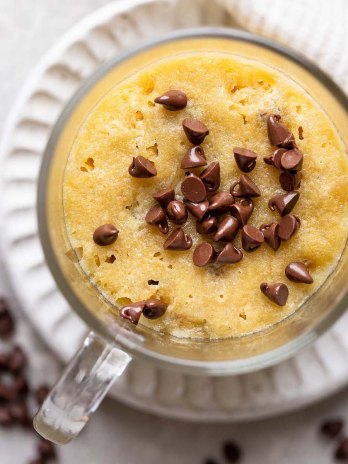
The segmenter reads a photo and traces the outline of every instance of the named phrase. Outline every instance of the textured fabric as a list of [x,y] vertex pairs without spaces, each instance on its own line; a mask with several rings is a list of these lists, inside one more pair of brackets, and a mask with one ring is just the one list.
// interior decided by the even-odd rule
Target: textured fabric
[[250,31],[278,41],[305,55],[318,65],[336,81],[348,95],[348,0],[220,0],[221,4],[226,5],[229,11],[241,26]]

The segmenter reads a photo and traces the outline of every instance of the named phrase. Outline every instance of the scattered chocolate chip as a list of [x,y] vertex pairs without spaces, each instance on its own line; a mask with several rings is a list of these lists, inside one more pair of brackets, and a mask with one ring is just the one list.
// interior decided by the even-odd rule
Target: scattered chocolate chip
[[242,453],[240,448],[239,445],[234,442],[228,441],[230,442],[226,442],[223,446],[223,454],[226,460],[230,463],[235,463],[239,462],[242,456]]
[[167,305],[161,301],[157,299],[148,299],[143,302],[143,314],[147,319],[151,319],[152,320],[160,318],[165,313],[167,309]]
[[294,173],[287,171],[285,171],[280,174],[279,179],[280,184],[283,189],[287,191],[292,191],[300,187],[301,183],[301,174],[300,172]]
[[216,217],[215,216],[211,216],[209,215],[201,221],[196,223],[196,230],[199,234],[206,235],[213,233],[217,230],[218,226],[218,221]]
[[0,405],[0,426],[2,426],[4,427],[12,425],[13,421],[13,419],[11,415],[10,409],[8,405],[3,405],[5,406]]
[[281,163],[281,159],[283,155],[287,150],[283,148],[279,148],[274,151],[273,155],[266,157],[263,158],[265,163],[269,165],[271,165],[280,170],[282,169]]
[[205,169],[201,172],[200,177],[204,184],[207,192],[213,192],[217,191],[220,186],[220,166],[219,162],[216,162],[216,161],[209,164],[206,169]]
[[54,444],[51,441],[41,438],[38,444],[37,449],[40,456],[44,461],[51,459],[54,459],[56,456],[56,452]]
[[15,399],[16,393],[15,389],[11,386],[3,384],[0,383],[0,402],[9,402]]
[[245,174],[240,177],[239,181],[234,182],[231,186],[230,190],[231,194],[235,197],[241,197],[248,198],[257,197],[261,195],[261,193],[259,189],[255,183],[246,175]]
[[234,148],[234,156],[238,167],[242,172],[247,173],[252,171],[256,165],[257,154],[253,151],[248,149],[237,147],[239,148]]
[[41,406],[45,400],[48,395],[50,391],[50,387],[46,385],[41,385],[36,389],[35,394],[36,401],[39,406]]
[[342,419],[338,418],[333,418],[335,419],[330,419],[323,422],[320,428],[320,432],[327,437],[332,439],[337,437],[342,431],[344,426],[344,422]]
[[186,118],[183,122],[183,128],[187,138],[192,144],[196,145],[200,145],[204,141],[205,137],[209,134],[209,130],[206,125],[199,121],[191,118]]
[[209,203],[208,211],[220,214],[229,211],[229,210],[231,206],[234,202],[234,198],[233,197],[230,193],[226,192],[219,192],[215,194],[210,198]]
[[151,279],[148,280],[148,285],[150,285],[157,286],[159,283],[159,281]]
[[13,318],[9,310],[9,308],[7,302],[2,297],[0,300],[0,337],[2,338],[6,338],[10,337],[13,333],[15,327]]
[[169,228],[167,218],[164,210],[161,206],[157,205],[155,205],[148,211],[145,217],[145,220],[148,224],[153,225],[158,227],[160,231],[164,234],[168,234]]
[[154,102],[164,106],[167,110],[171,111],[175,111],[180,110],[186,107],[187,103],[187,97],[185,93],[179,90],[169,90],[159,97],[155,98]]
[[162,189],[154,194],[153,197],[161,206],[166,207],[169,203],[175,199],[175,194],[174,189]]
[[195,145],[190,148],[187,151],[181,163],[181,168],[184,169],[190,169],[205,166],[207,165],[207,161],[202,147],[198,145]]
[[270,224],[265,224],[261,225],[260,229],[264,236],[264,240],[274,251],[278,250],[281,244],[281,241],[279,237],[279,224],[276,222],[274,222]]
[[175,201],[172,201],[167,205],[166,212],[169,219],[176,224],[182,224],[186,222],[188,217],[188,214],[186,206],[182,201],[178,200],[173,200]]
[[213,247],[210,243],[204,242],[198,245],[195,249],[193,253],[193,262],[195,266],[202,267],[213,261],[216,253]]
[[340,443],[335,453],[335,456],[336,460],[344,461],[348,460],[348,438],[344,438]]
[[148,178],[153,177],[157,175],[157,171],[155,166],[154,163],[147,159],[140,155],[136,157],[133,157],[133,161],[129,167],[128,171],[131,176],[137,178]]
[[250,252],[254,251],[264,242],[264,238],[263,234],[260,230],[255,227],[251,225],[245,225],[242,230],[242,246],[244,250]]
[[270,284],[266,283],[262,283],[260,286],[261,291],[272,301],[278,305],[280,306],[284,306],[286,304],[289,294],[288,288],[285,284],[281,283],[276,283]]
[[171,233],[167,239],[164,243],[163,248],[166,249],[178,251],[184,251],[189,249],[192,245],[192,238],[188,235],[186,235],[181,227],[180,227],[171,232]]
[[24,352],[21,347],[17,346],[16,347],[15,346],[10,354],[8,365],[10,371],[14,373],[18,373],[20,371],[25,367],[27,360],[27,358]]
[[226,216],[221,222],[218,227],[217,231],[214,237],[214,240],[217,241],[230,242],[234,239],[238,232],[239,228],[239,223],[237,219],[235,217],[231,216]]
[[295,148],[296,149],[288,150],[282,155],[281,160],[281,165],[282,169],[288,170],[291,171],[299,171],[302,169],[303,159],[303,154],[299,149]]
[[286,277],[290,280],[294,282],[304,283],[309,284],[313,283],[313,279],[309,272],[307,267],[305,263],[303,262],[292,262],[286,266],[285,273]]
[[117,228],[112,224],[105,224],[101,226],[100,226],[94,231],[93,235],[93,239],[96,244],[100,246],[105,246],[113,244],[117,239],[119,234],[119,232]]
[[269,200],[268,205],[271,211],[277,210],[282,217],[290,213],[296,204],[299,198],[300,193],[296,191],[292,191],[285,194],[279,195],[274,196]]
[[29,386],[26,378],[21,374],[18,374],[14,379],[13,383],[13,387],[16,393],[17,398],[19,397],[23,397],[27,395],[29,391]]
[[270,114],[267,120],[267,124],[268,136],[271,144],[279,147],[286,148],[294,148],[296,145],[294,136],[289,130],[286,126],[279,122],[281,118],[281,115]]
[[142,314],[143,308],[144,306],[142,301],[139,302],[131,303],[125,306],[120,309],[120,316],[125,319],[131,322],[132,324],[137,325]]
[[204,216],[208,210],[209,205],[209,201],[204,201],[199,203],[185,202],[186,206],[189,211],[196,219],[200,221]]
[[286,214],[281,220],[279,224],[279,230],[278,232],[280,239],[286,241],[290,239],[300,227],[300,222],[299,218],[291,214]]
[[188,175],[183,181],[181,185],[181,190],[185,198],[189,201],[195,203],[200,203],[206,199],[206,191],[205,186],[201,179],[194,175]]
[[241,200],[233,204],[230,209],[231,215],[234,216],[238,220],[240,227],[242,227],[247,224],[248,221],[253,211],[254,207],[253,201],[250,199],[241,199]]
[[10,413],[13,420],[13,421],[22,425],[27,425],[30,419],[27,405],[23,402],[15,402],[17,403],[12,403],[10,406]]
[[241,250],[237,248],[231,243],[227,243],[218,255],[215,262],[217,265],[222,264],[233,264],[239,262],[243,258],[243,254]]

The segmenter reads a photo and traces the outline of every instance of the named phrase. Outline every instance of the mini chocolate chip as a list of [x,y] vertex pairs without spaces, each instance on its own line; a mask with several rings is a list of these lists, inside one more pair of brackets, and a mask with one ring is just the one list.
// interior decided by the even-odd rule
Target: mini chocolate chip
[[252,171],[256,165],[257,154],[254,151],[239,147],[233,149],[234,153],[235,160],[236,162],[238,167],[242,172],[247,173]]
[[196,222],[196,230],[199,234],[206,235],[213,233],[217,230],[218,226],[218,221],[216,217],[215,216],[211,216],[209,215],[201,221],[200,222]]
[[213,212],[219,214],[229,211],[230,208],[234,202],[234,198],[233,197],[230,193],[226,192],[219,192],[215,194],[210,198],[209,203],[208,211]]
[[286,148],[292,148],[296,147],[294,135],[289,130],[286,126],[279,122],[282,116],[274,114],[268,115],[267,124],[268,136],[271,144],[279,147]]
[[261,291],[272,301],[278,305],[283,307],[286,303],[289,295],[289,291],[287,286],[285,284],[281,283],[276,283],[270,284],[266,283],[262,283],[260,286]]
[[243,254],[241,250],[237,248],[231,243],[227,243],[218,255],[215,262],[217,265],[222,264],[233,264],[239,262],[243,258]]
[[338,418],[333,418],[335,419],[330,419],[323,422],[320,428],[321,433],[329,438],[336,438],[342,431],[344,426],[344,422],[342,419]]
[[234,216],[238,220],[240,227],[242,227],[247,224],[248,221],[253,211],[254,207],[253,201],[250,199],[241,199],[241,200],[233,204],[230,209],[231,215]]
[[276,208],[278,212],[282,217],[290,213],[296,204],[299,198],[300,193],[296,191],[292,191],[285,194],[280,195],[276,195],[269,200],[268,205],[271,211],[275,211]]
[[26,403],[22,402],[15,402],[17,403],[12,403],[10,406],[10,411],[13,421],[22,425],[27,425],[30,419],[29,416],[29,412]]
[[1,298],[0,301],[0,337],[2,338],[6,338],[10,337],[13,333],[15,327],[14,320],[9,310],[8,304],[7,303],[5,299]]
[[234,239],[238,232],[239,228],[239,223],[237,219],[235,217],[231,216],[226,216],[221,222],[218,227],[217,231],[214,237],[214,240],[217,241],[230,242]]
[[209,134],[209,130],[206,125],[199,121],[191,118],[186,118],[183,122],[183,128],[186,136],[191,143],[195,145],[200,145],[204,141],[205,137]]
[[155,166],[153,162],[149,160],[144,157],[139,155],[140,156],[133,157],[133,161],[129,167],[128,171],[131,176],[137,178],[148,178],[153,177],[157,175],[157,171]]
[[220,185],[220,166],[219,162],[216,161],[211,163],[201,172],[200,177],[204,184],[207,192],[213,192],[217,191]]
[[309,284],[313,283],[313,279],[309,272],[307,267],[305,263],[303,262],[292,262],[286,266],[285,273],[286,277],[290,280],[294,282]]
[[167,305],[161,301],[157,299],[150,299],[143,301],[144,306],[143,307],[143,313],[144,317],[145,317],[152,320],[160,318],[165,313],[167,309]]
[[0,426],[6,427],[12,425],[13,421],[13,419],[11,415],[10,408],[7,404],[6,406],[1,406],[0,404]]
[[169,219],[176,224],[182,224],[186,222],[188,217],[188,214],[186,206],[182,201],[178,200],[173,200],[175,201],[172,201],[167,205],[166,212]]
[[48,395],[50,391],[50,387],[47,385],[40,385],[35,391],[35,398],[38,405],[41,406],[45,400]]
[[348,460],[348,438],[344,438],[340,443],[337,449],[336,448],[335,456],[336,460],[344,461]]
[[260,229],[264,236],[264,239],[267,244],[275,251],[277,251],[281,245],[281,241],[279,237],[279,224],[276,222],[274,222],[270,224],[265,224],[261,225]]
[[300,222],[299,218],[291,214],[286,214],[281,220],[279,224],[279,230],[278,232],[280,239],[286,241],[290,239],[300,227]]
[[300,187],[301,183],[301,172],[298,172],[294,173],[287,171],[285,171],[280,174],[279,179],[280,184],[283,189],[287,191],[292,191]]
[[171,233],[167,239],[164,243],[163,248],[166,249],[178,251],[184,251],[189,249],[192,245],[192,239],[190,235],[186,235],[181,227],[179,227],[171,232]]
[[245,174],[240,177],[239,181],[234,182],[231,186],[230,190],[231,194],[235,197],[242,197],[247,198],[258,197],[262,194],[261,193],[259,189],[255,183],[246,175]]
[[164,106],[167,110],[171,111],[175,111],[180,110],[186,107],[187,103],[187,97],[185,93],[179,90],[169,90],[159,97],[155,98],[154,102]]
[[299,149],[295,148],[296,149],[289,150],[284,153],[281,158],[281,165],[282,169],[288,170],[291,171],[299,171],[302,169],[303,159],[303,154]]
[[148,280],[148,285],[155,285],[155,286],[159,284],[159,281],[151,279]]
[[152,206],[145,216],[145,220],[148,224],[153,225],[158,227],[160,231],[164,234],[168,234],[169,228],[167,218],[164,210],[161,206],[158,205]]
[[131,303],[125,306],[120,309],[120,316],[125,319],[131,322],[132,324],[137,325],[142,314],[143,308],[144,306],[142,301],[139,302]]
[[198,245],[195,249],[193,253],[193,262],[195,266],[200,267],[206,266],[209,263],[213,261],[216,253],[213,247],[210,243],[204,242]]
[[251,225],[245,225],[242,230],[242,246],[244,250],[250,252],[254,251],[264,242],[264,238],[263,234],[260,230],[255,227]]
[[181,185],[181,190],[185,198],[191,202],[196,203],[200,203],[206,199],[206,191],[205,186],[201,179],[194,175],[188,175],[183,181]]
[[10,371],[14,373],[17,373],[22,370],[25,366],[27,362],[27,358],[22,348],[18,346],[17,346],[15,347],[14,347],[10,354],[8,365]]
[[188,149],[181,163],[181,168],[184,169],[190,169],[205,166],[207,165],[207,161],[202,147],[198,145],[194,145],[194,146]]
[[56,452],[54,444],[51,441],[41,438],[37,446],[38,452],[41,458],[45,461],[50,459],[54,459],[56,456]]
[[240,449],[239,445],[234,442],[228,441],[230,442],[226,442],[223,446],[223,454],[226,460],[230,463],[237,463],[241,459],[242,455],[241,449]]
[[162,189],[154,194],[153,197],[161,206],[166,207],[169,203],[175,199],[175,194],[174,189]]
[[200,221],[204,216],[208,210],[209,203],[208,201],[204,201],[199,203],[194,203],[186,201],[185,203],[187,208],[192,215],[193,216],[198,220]]
[[117,239],[119,234],[119,232],[117,228],[112,224],[105,224],[101,226],[100,226],[94,231],[93,235],[93,239],[96,244],[100,246],[105,246],[113,244]]

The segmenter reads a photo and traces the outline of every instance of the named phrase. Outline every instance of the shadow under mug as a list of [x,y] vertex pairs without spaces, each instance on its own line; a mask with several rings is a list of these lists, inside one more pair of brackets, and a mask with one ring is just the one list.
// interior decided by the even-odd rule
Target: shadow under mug
[[276,43],[239,30],[216,28],[184,30],[163,37],[114,59],[101,68],[88,80],[67,105],[54,128],[46,149],[40,173],[38,191],[38,216],[40,236],[47,262],[58,286],[72,307],[85,321],[92,330],[79,351],[72,360],[42,406],[34,420],[34,426],[41,435],[57,443],[67,443],[79,433],[108,391],[115,379],[120,376],[133,356],[145,359],[163,367],[178,369],[189,374],[208,375],[236,375],[267,367],[287,358],[319,336],[340,316],[347,306],[347,290],[348,262],[346,249],[336,269],[322,287],[291,316],[266,330],[246,336],[215,341],[182,339],[155,332],[139,325],[136,329],[119,317],[117,309],[106,300],[82,271],[77,260],[71,260],[71,248],[65,230],[62,189],[65,165],[77,133],[86,116],[101,98],[117,83],[149,63],[170,55],[188,52],[219,52],[236,54],[260,61],[276,68],[289,75],[303,87],[325,110],[341,136],[344,144],[348,147],[348,100],[338,87],[322,71],[302,57]]

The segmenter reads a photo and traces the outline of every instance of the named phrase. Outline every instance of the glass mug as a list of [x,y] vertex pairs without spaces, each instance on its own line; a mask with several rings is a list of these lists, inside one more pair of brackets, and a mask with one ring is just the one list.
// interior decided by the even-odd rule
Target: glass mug
[[176,53],[213,51],[236,54],[255,59],[279,69],[292,77],[321,104],[341,135],[344,144],[348,147],[348,100],[336,85],[313,64],[278,44],[251,34],[231,29],[206,28],[176,32],[116,58],[96,72],[70,101],[55,126],[47,146],[40,173],[38,192],[38,209],[39,231],[47,262],[58,285],[73,309],[80,315],[92,330],[79,351],[72,360],[42,406],[34,420],[34,426],[41,435],[57,443],[67,443],[79,433],[86,423],[91,413],[96,409],[116,378],[122,374],[132,357],[138,357],[164,367],[177,369],[192,374],[220,376],[240,374],[267,367],[287,358],[319,336],[343,313],[348,303],[346,279],[348,275],[348,254],[346,250],[334,272],[320,289],[291,316],[266,330],[242,337],[214,341],[175,338],[167,334],[157,333],[140,325],[136,328],[119,317],[117,310],[98,291],[81,269],[78,263],[67,256],[72,252],[65,230],[62,191],[64,171],[68,156],[76,135],[86,116],[99,100],[116,84],[145,65],[162,58]]

